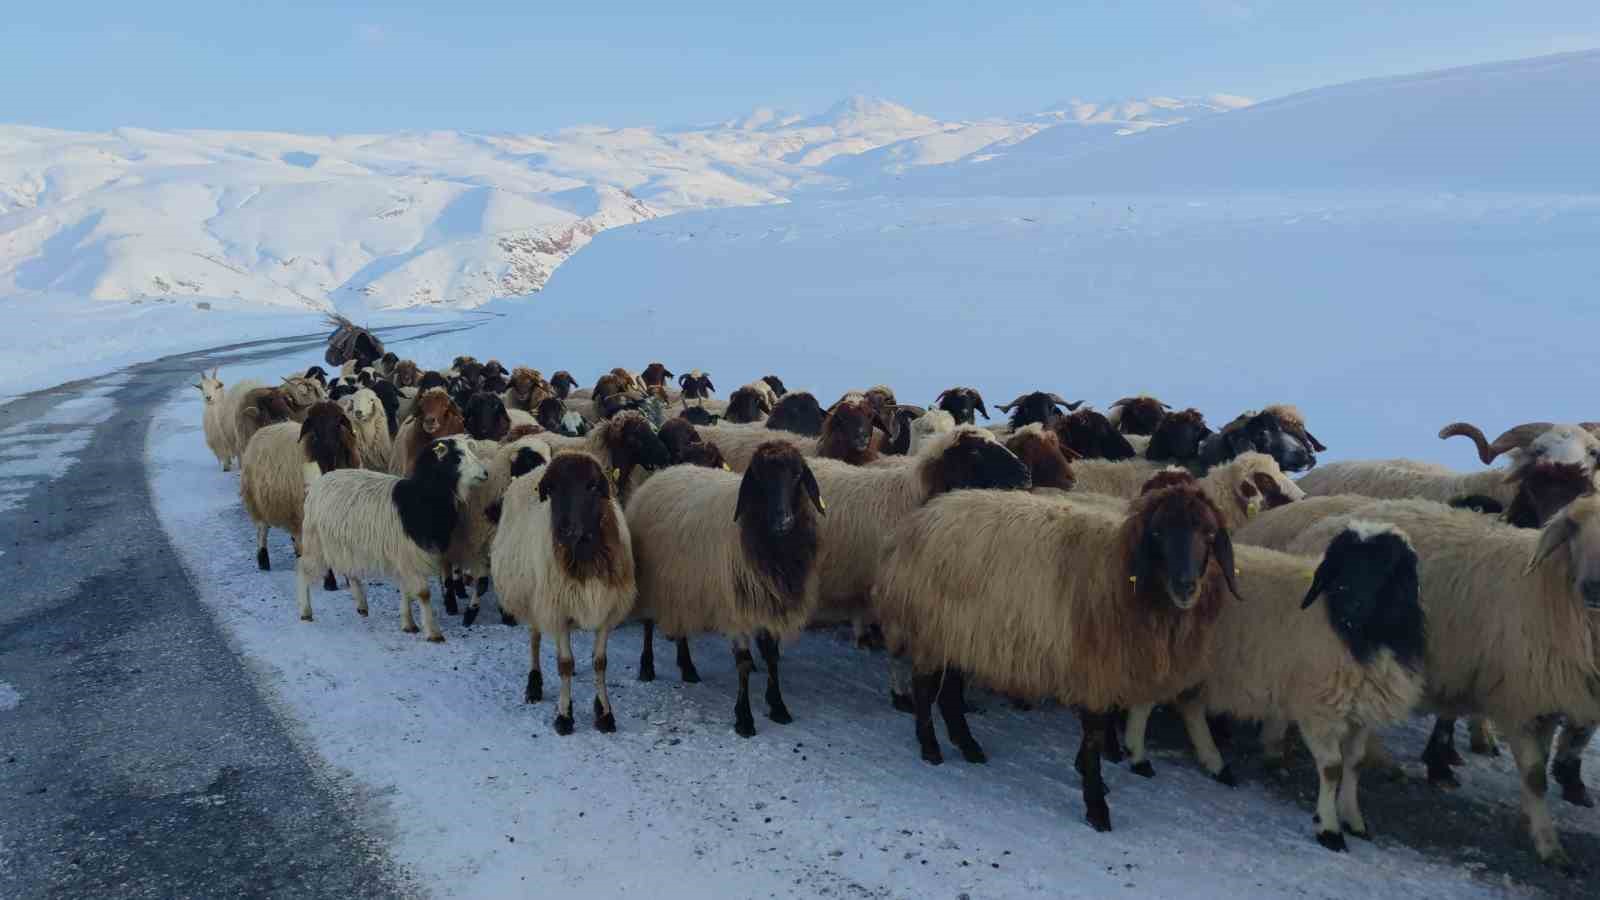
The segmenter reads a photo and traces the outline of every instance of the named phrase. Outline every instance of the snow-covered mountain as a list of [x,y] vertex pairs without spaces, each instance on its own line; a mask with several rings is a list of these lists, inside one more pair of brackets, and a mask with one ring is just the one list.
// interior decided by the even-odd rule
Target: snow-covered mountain
[[434,306],[470,307],[539,290],[555,269],[602,230],[687,210],[780,203],[809,187],[843,187],[1008,148],[1015,153],[1055,131],[1071,130],[1073,146],[1232,108],[1244,101],[1154,99],[1101,105],[1077,102],[1026,116],[970,122],[943,122],[887,101],[855,96],[814,117],[762,109],[716,125],[671,129],[582,126],[543,136],[439,132],[338,136],[122,128],[105,134],[0,125],[0,295],[72,295],[108,300],[155,298],[230,298],[291,308],[371,309]]

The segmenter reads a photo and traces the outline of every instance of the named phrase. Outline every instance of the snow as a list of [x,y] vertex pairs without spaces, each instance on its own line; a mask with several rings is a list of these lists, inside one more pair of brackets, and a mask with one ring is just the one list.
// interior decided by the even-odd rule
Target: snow
[[[1017,713],[992,699],[975,724],[992,756],[988,766],[926,766],[917,756],[910,719],[886,703],[884,657],[856,651],[839,636],[816,632],[784,648],[785,688],[796,723],[782,727],[759,718],[756,738],[743,740],[731,732],[734,669],[725,643],[707,636],[693,642],[703,683],[681,685],[667,654],[654,684],[633,680],[640,631],[629,625],[611,637],[609,682],[620,731],[604,736],[589,726],[589,636],[575,636],[577,733],[560,738],[551,731],[552,700],[530,707],[520,701],[527,668],[526,632],[500,626],[491,607],[472,630],[446,617],[447,644],[432,645],[399,631],[393,590],[372,589],[370,619],[357,618],[346,593],[315,592],[316,622],[297,621],[288,540],[276,532],[269,548],[278,570],[259,573],[253,563],[253,529],[238,504],[236,474],[219,472],[202,441],[198,395],[180,390],[151,422],[148,451],[155,506],[199,592],[313,754],[379,804],[373,825],[392,837],[393,854],[441,897],[521,895],[557,884],[569,896],[608,897],[643,889],[663,898],[718,896],[1101,896],[1130,889],[1150,896],[1503,896],[1507,887],[1476,880],[1467,869],[1438,864],[1380,832],[1376,844],[1356,842],[1347,856],[1324,852],[1311,838],[1310,807],[1283,802],[1257,783],[1230,790],[1212,781],[1182,753],[1157,751],[1155,781],[1108,767],[1116,832],[1098,835],[1083,825],[1072,756],[1078,738],[1074,719],[1060,710]],[[1514,801],[1515,775],[1503,760],[1470,773],[1508,814]],[[310,355],[292,355],[236,372],[265,379],[309,364]],[[547,697],[558,681],[546,640]]]
[[[524,296],[539,290],[555,269],[599,231],[686,210],[777,203],[809,187],[830,188],[958,158],[996,142],[1014,141],[1062,121],[1049,113],[1017,121],[943,122],[884,100],[852,96],[817,117],[758,111],[745,119],[691,128],[584,126],[546,135],[476,134],[446,131],[342,136],[124,128],[108,133],[76,133],[14,125],[0,126],[0,294],[62,294],[100,299],[229,298],[294,310],[476,306],[498,297]],[[1188,114],[1155,100],[1120,104],[1142,123],[1176,121]],[[1109,136],[1106,121],[1092,125]]]

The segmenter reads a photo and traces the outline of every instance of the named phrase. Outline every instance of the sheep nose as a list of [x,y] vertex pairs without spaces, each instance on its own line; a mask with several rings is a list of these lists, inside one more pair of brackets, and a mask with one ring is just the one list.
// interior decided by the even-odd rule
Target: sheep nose
[[1588,579],[1582,582],[1581,588],[1585,605],[1592,609],[1600,609],[1600,579]]
[[1172,584],[1173,591],[1177,597],[1186,599],[1191,597],[1195,594],[1198,584],[1197,580],[1191,577],[1179,577],[1173,579]]
[[795,521],[795,516],[791,513],[786,513],[775,518],[773,522],[774,531],[779,534],[786,534],[793,529]]

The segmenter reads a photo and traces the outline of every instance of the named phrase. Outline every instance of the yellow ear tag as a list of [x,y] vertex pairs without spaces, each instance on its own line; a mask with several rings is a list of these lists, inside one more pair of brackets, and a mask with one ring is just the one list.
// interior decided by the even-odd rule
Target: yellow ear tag
[[1302,574],[1306,581],[1314,581],[1315,577],[1315,571],[1308,571]]
[[1137,576],[1129,576],[1128,582],[1132,584],[1137,584]]
[[725,471],[732,471],[730,466],[726,463],[722,463],[722,469]]
[[818,505],[820,510],[825,512],[827,508],[826,502],[819,497],[818,501]]
[[613,482],[620,480],[621,476],[620,468],[614,468],[610,472],[610,477]]
[[437,459],[442,460],[448,452],[449,448],[447,444],[443,442],[438,442],[433,447],[433,451]]
[[1239,576],[1242,575],[1242,570],[1236,567],[1235,572],[1234,571],[1235,576]]
[[1259,510],[1258,506],[1253,503],[1246,507],[1246,513],[1247,519],[1253,519],[1258,514]]

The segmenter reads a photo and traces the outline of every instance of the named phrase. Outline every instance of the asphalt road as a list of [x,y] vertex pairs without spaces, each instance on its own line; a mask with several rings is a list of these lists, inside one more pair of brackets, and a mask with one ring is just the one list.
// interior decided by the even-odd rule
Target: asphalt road
[[[18,505],[0,511],[0,569],[5,575],[0,612],[0,897],[388,897],[421,895],[423,890],[385,849],[385,835],[372,832],[374,800],[298,749],[287,726],[200,601],[154,512],[145,472],[146,431],[154,410],[199,369],[230,365],[320,345],[326,335],[306,339],[263,341],[172,357],[129,368],[110,398],[84,401],[101,379],[63,385],[0,405],[0,431],[19,446],[53,437],[86,440],[75,467],[56,480],[0,476]],[[97,424],[28,424],[74,401],[115,411]]]

